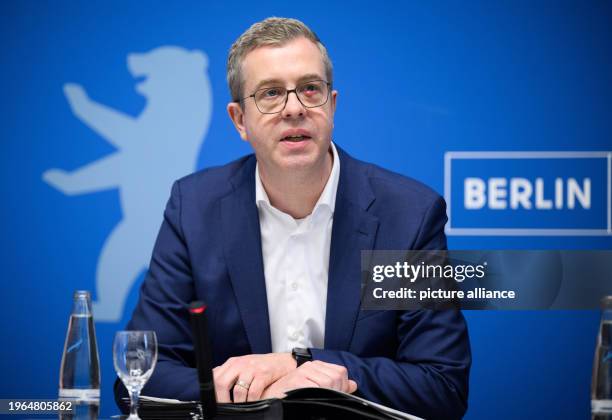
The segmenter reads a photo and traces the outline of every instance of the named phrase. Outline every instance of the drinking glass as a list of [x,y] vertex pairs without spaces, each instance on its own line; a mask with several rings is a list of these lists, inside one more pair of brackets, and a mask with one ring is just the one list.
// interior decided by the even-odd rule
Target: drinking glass
[[113,345],[113,357],[115,370],[129,392],[130,398],[130,415],[127,420],[139,420],[137,412],[140,393],[143,387],[153,372],[157,358],[157,339],[154,331],[120,331],[116,333]]

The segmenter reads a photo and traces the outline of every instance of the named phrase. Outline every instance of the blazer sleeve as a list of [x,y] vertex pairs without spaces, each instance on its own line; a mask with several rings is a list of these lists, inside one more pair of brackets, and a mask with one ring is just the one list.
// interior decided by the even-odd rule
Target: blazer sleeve
[[[142,392],[146,395],[189,400],[198,395],[197,380],[191,333],[187,315],[187,304],[193,300],[195,295],[190,262],[181,224],[181,198],[180,185],[177,181],[172,188],[172,192],[164,213],[164,219],[155,244],[147,276],[141,288],[139,300],[131,319],[127,326],[128,330],[155,330],[158,338],[158,360],[153,373]],[[114,388],[116,402],[123,412],[129,411],[127,406],[120,399],[127,396],[127,392],[121,381],[117,378]]]
[[[397,324],[397,335],[399,344],[394,358],[376,357],[360,357],[347,351],[318,349],[311,349],[313,359],[345,366],[351,379],[358,383],[357,393],[367,399],[397,408],[406,412],[429,419],[450,419],[461,418],[467,409],[468,379],[471,362],[471,353],[466,323],[460,311],[453,310],[398,311]],[[445,202],[438,196],[426,213],[415,242],[415,249],[447,249],[444,227],[446,221]]]

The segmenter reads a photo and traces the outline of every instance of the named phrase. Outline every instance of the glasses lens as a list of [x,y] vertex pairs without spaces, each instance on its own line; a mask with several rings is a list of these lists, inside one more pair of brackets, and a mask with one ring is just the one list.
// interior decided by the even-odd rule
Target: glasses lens
[[272,87],[258,90],[255,94],[254,98],[257,106],[259,110],[263,113],[269,113],[280,112],[284,106],[286,95],[286,89],[279,87]]
[[[287,97],[287,89],[282,87],[272,87],[261,89],[255,92],[254,97],[256,105],[260,112],[265,113],[276,113],[281,112],[285,105]],[[311,81],[299,85],[295,90],[300,101],[305,107],[309,108],[321,106],[327,102],[329,92],[328,85],[325,81]]]
[[320,81],[312,81],[303,84],[297,87],[297,94],[300,100],[304,106],[309,107],[315,107],[323,105],[327,101],[328,93],[328,86],[326,82]]

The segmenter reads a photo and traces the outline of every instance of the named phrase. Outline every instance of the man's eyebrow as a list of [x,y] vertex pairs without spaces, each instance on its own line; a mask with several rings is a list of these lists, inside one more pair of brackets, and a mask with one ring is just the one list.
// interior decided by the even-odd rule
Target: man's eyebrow
[[[263,86],[268,85],[276,87],[284,87],[284,82],[279,79],[275,78],[271,78],[269,79],[265,79],[260,81],[253,89],[254,92],[259,89]],[[320,75],[315,73],[312,73],[301,76],[297,81],[298,84],[306,81],[321,80],[326,80]]]
[[281,80],[279,79],[273,78],[269,78],[271,79],[265,79],[261,81],[255,86],[253,90],[255,91],[262,87],[263,86],[267,85],[282,86],[283,84]]
[[321,80],[325,80],[325,78],[318,74],[314,73],[310,73],[303,76],[298,79],[298,83],[300,83],[308,81]]

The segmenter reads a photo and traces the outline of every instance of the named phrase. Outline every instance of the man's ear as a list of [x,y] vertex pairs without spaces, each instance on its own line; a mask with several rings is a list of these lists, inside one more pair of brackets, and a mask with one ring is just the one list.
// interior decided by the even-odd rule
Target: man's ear
[[332,90],[331,95],[331,100],[332,112],[335,113],[337,103],[337,99],[338,91],[336,90]]
[[244,111],[242,107],[239,103],[235,102],[230,102],[227,106],[227,110],[228,114],[240,136],[244,141],[248,141],[245,127],[244,122]]
[[333,124],[334,118],[333,118],[335,114],[337,103],[337,99],[338,91],[334,90],[331,93],[331,103],[332,123],[332,127],[334,126]]

